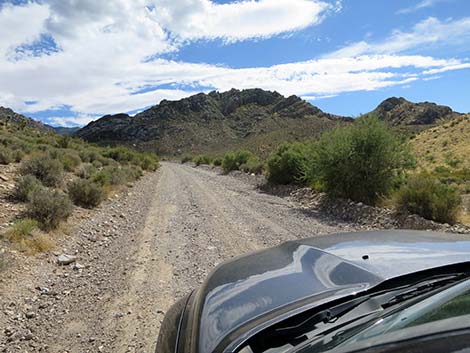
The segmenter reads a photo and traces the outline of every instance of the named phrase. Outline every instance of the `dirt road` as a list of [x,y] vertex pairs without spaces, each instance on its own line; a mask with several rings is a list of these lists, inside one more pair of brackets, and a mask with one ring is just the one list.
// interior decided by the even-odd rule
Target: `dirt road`
[[1,305],[0,322],[5,328],[0,334],[0,346],[4,351],[85,352],[153,352],[160,324],[167,309],[174,301],[201,283],[205,277],[217,264],[234,256],[293,239],[345,230],[353,230],[355,226],[350,224],[326,222],[313,214],[307,214],[290,200],[260,192],[253,184],[243,179],[185,165],[164,163],[159,171],[144,178],[123,198],[105,203],[96,214],[85,222],[69,236],[60,252],[77,254],[77,264],[59,267],[55,262],[55,255],[46,256],[40,267],[12,274],[1,290]]

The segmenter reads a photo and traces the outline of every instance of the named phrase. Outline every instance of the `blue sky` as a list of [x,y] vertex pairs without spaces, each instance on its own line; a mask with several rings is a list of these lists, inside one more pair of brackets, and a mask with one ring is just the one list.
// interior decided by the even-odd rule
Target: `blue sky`
[[380,101],[391,96],[403,96],[412,101],[432,101],[450,106],[460,112],[470,112],[468,93],[470,78],[470,0],[342,0],[284,0],[232,1],[188,0],[120,0],[106,1],[82,0],[0,1],[0,85],[0,104],[50,124],[67,126],[82,125],[105,114],[122,112],[135,113],[166,99],[178,99],[202,91],[258,87],[277,91],[285,95],[297,94],[329,113],[352,116],[372,110]]

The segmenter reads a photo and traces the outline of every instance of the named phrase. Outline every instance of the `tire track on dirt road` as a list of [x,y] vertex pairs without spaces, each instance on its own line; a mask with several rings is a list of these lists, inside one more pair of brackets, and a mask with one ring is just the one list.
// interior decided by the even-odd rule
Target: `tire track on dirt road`
[[[300,211],[297,205],[277,196],[262,193],[243,179],[185,165],[164,162],[156,173],[149,174],[132,189],[125,201],[110,201],[67,239],[66,249],[75,251],[86,268],[76,272],[69,267],[59,268],[52,262],[36,270],[38,275],[24,284],[18,277],[18,286],[23,285],[37,295],[27,309],[36,313],[36,317],[19,322],[7,317],[5,321],[17,332],[31,330],[32,336],[30,340],[2,338],[0,347],[6,347],[6,352],[29,351],[62,352],[153,352],[163,316],[173,302],[201,284],[209,272],[218,264],[235,256],[298,238],[341,231],[344,225],[336,226]],[[24,315],[23,303],[25,299],[19,288],[13,288],[2,300],[2,307],[6,308],[8,301],[16,301],[16,310]],[[58,295],[55,299],[46,293],[38,293],[34,288],[52,287]],[[111,219],[115,230],[110,237],[104,233]],[[116,202],[122,202],[117,210],[123,215],[116,218],[112,210]],[[90,227],[96,230],[92,235],[96,239],[91,242]]]

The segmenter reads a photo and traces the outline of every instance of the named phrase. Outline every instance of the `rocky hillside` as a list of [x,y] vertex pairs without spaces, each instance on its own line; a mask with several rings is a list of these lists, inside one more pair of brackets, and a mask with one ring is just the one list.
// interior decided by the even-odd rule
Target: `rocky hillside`
[[262,154],[264,150],[270,150],[282,141],[311,138],[317,135],[324,130],[353,120],[325,113],[321,110],[296,96],[286,98],[278,93],[257,89],[239,90],[233,89],[225,93],[213,92],[206,94],[202,93],[176,101],[163,101],[159,104],[132,117],[122,114],[105,116],[78,131],[76,135],[88,141],[106,144],[120,143],[135,144],[142,148],[154,150],[161,154],[166,154],[211,152],[215,153],[241,146],[255,149]]
[[0,124],[5,126],[10,125],[16,125],[20,127],[27,127],[35,129],[38,129],[42,131],[52,131],[52,128],[40,122],[24,116],[15,112],[11,109],[0,106]]
[[415,137],[412,141],[412,145],[415,153],[422,160],[421,165],[427,169],[433,169],[439,166],[448,166],[455,167],[470,168],[470,115],[463,115],[448,122],[422,132]]
[[[217,153],[236,148],[248,148],[261,155],[267,154],[281,142],[314,138],[322,132],[335,126],[353,121],[351,118],[341,117],[326,113],[296,96],[284,97],[278,93],[257,89],[239,90],[233,89],[225,93],[213,92],[206,94],[202,93],[176,101],[164,101],[132,117],[126,114],[107,115],[79,130],[76,135],[88,141],[104,144],[125,143],[166,155],[185,153]],[[427,102],[413,103],[403,98],[392,97],[384,101],[370,113],[376,115],[390,125],[406,132],[418,132],[462,115],[455,112],[449,107]]]
[[402,97],[391,97],[380,103],[376,109],[370,112],[392,126],[409,127],[415,127],[416,130],[421,130],[430,126],[450,120],[460,115],[460,114],[453,111],[450,107],[428,102],[414,103],[409,101]]

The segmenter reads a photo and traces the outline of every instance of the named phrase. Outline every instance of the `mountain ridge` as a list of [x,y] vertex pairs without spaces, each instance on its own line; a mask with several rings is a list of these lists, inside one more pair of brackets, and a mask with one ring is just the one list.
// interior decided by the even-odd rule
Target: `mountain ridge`
[[[324,131],[337,126],[353,122],[354,118],[335,115],[324,111],[295,95],[285,97],[277,92],[257,88],[242,90],[232,89],[225,92],[200,93],[178,100],[165,100],[133,116],[123,113],[104,116],[79,129],[72,129],[49,126],[14,112],[8,108],[0,107],[0,122],[17,124],[64,134],[70,134],[88,141],[104,145],[123,144],[154,151],[163,155],[172,155],[184,153],[222,153],[228,149],[248,148],[263,155],[267,154],[279,144],[285,141],[290,141],[314,139]],[[407,133],[420,131],[448,121],[462,115],[453,111],[450,107],[429,102],[413,103],[402,97],[390,97],[381,102],[375,109],[365,115],[375,115],[392,127]]]
[[79,130],[75,135],[91,142],[112,143],[116,141],[137,144],[144,148],[153,148],[161,154],[171,154],[185,152],[202,152],[222,150],[231,147],[237,147],[245,139],[256,140],[265,137],[272,140],[258,143],[268,145],[286,138],[308,138],[342,123],[352,122],[353,118],[341,117],[327,113],[296,96],[285,97],[276,92],[259,89],[238,90],[233,89],[226,92],[201,93],[176,101],[164,100],[158,104],[132,117],[126,114],[107,115]]
[[[314,138],[325,130],[354,121],[351,117],[339,116],[325,112],[295,95],[285,97],[274,91],[267,91],[258,88],[242,90],[233,89],[224,92],[201,93],[175,101],[165,100],[133,116],[126,114],[107,115],[75,132],[77,136],[89,141],[104,144],[127,143],[146,149],[151,149],[162,154],[196,153],[217,152],[232,148],[252,147],[260,152],[272,149],[275,145],[287,140],[298,140]],[[461,115],[448,107],[429,102],[413,103],[402,97],[390,97],[382,102],[369,114],[373,114],[391,126],[410,131],[418,131]]]
[[35,129],[38,129],[42,131],[53,131],[51,127],[39,121],[32,119],[21,114],[15,112],[10,108],[0,106],[0,123],[4,125],[13,124],[23,128],[27,127]]

